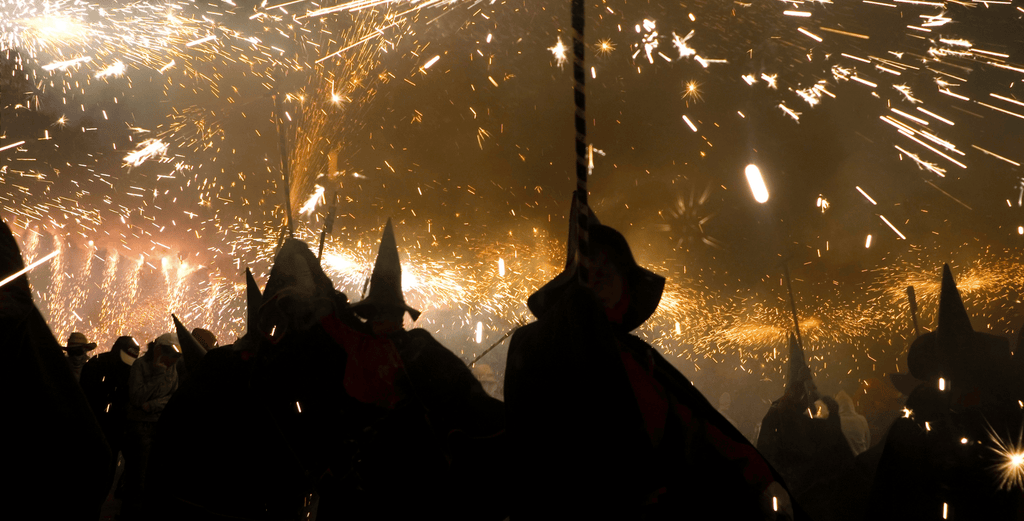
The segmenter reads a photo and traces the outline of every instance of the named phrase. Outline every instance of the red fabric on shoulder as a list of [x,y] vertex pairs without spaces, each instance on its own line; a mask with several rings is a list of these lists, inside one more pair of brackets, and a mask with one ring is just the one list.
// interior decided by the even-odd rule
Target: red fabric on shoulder
[[388,339],[362,333],[346,325],[332,313],[320,321],[327,333],[345,350],[348,356],[343,383],[347,393],[358,401],[390,409],[394,409],[398,402],[404,397],[395,384],[400,375],[406,371],[393,343]]

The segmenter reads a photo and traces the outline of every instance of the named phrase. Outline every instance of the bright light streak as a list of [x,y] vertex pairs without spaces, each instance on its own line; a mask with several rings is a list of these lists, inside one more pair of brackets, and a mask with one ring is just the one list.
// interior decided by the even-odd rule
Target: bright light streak
[[50,260],[60,252],[59,250],[55,250],[46,256],[34,262],[28,266],[11,275],[0,282],[0,287],[1,287],[38,266]]
[[498,265],[498,270],[500,278],[505,276],[505,263],[503,259],[504,258],[499,258]]
[[477,344],[482,343],[483,333],[483,326],[481,321],[478,321],[476,327],[475,340]]
[[940,391],[944,391],[945,389],[945,379],[940,377],[938,383],[938,387]]
[[745,170],[745,175],[754,197],[757,202],[762,204],[768,201],[769,197],[769,193],[762,175],[758,167],[753,164],[749,164]]
[[96,73],[94,77],[98,79],[110,76],[119,76],[123,75],[126,69],[125,65],[120,60],[116,61],[110,66]]
[[873,205],[877,205],[877,202],[872,198],[862,189],[858,186],[854,187]]
[[433,65],[440,59],[440,55],[437,55],[431,59],[427,62],[426,62],[422,68],[425,70],[430,68]]
[[192,47],[207,42],[211,41],[216,39],[216,35],[211,35],[186,43],[186,47]]
[[872,239],[872,235],[870,234],[866,237],[865,248],[869,248],[871,247]]
[[1018,234],[1020,235],[1024,235],[1024,226],[1018,226]]
[[311,214],[316,207],[317,204],[322,201],[325,188],[319,185],[315,185],[315,188],[314,192],[300,209],[300,214]]
[[906,240],[906,236],[899,231],[889,220],[884,217],[884,215],[879,215],[882,220],[902,239]]
[[149,159],[158,155],[164,155],[168,149],[168,144],[158,139],[149,139],[139,144],[138,148],[124,157],[125,163],[134,166],[139,166]]
[[685,114],[682,117],[685,123],[690,127],[693,132],[697,132],[698,129],[696,127],[688,118]]
[[934,118],[951,126],[953,126],[956,124],[954,122],[940,116],[921,107],[917,107],[917,110],[926,114]]
[[813,13],[801,11],[785,10],[783,14],[788,16],[803,17],[810,17]]
[[927,121],[917,117],[913,116],[891,106],[890,110],[895,113],[903,116],[909,119],[925,126],[930,125]]
[[858,76],[854,75],[850,77],[850,79],[871,87],[876,89],[877,85],[877,84],[861,78]]
[[780,103],[778,106],[781,110],[792,118],[799,123],[799,117],[801,113],[795,111]]
[[17,147],[25,143],[25,141],[24,140],[16,142],[0,147],[0,151],[8,150],[8,149],[12,148]]
[[798,31],[815,40],[819,43],[823,41],[820,37],[812,33],[801,27],[798,30]]

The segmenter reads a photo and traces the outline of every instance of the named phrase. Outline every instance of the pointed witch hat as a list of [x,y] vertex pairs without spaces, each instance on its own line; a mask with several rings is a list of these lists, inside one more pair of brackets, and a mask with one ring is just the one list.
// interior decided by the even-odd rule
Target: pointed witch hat
[[258,285],[255,280],[248,266],[245,271],[246,281],[246,291],[247,313],[246,329],[247,333],[256,331],[258,322],[258,315],[259,309],[262,303],[262,295]]
[[409,313],[414,322],[422,314],[417,310],[407,305],[402,292],[402,274],[395,235],[390,217],[384,229],[370,280],[369,295],[361,301],[352,305],[351,310],[358,315],[367,319],[372,319],[379,312],[386,309],[400,309]]
[[1003,337],[974,331],[948,264],[944,264],[940,294],[938,324],[936,330],[921,336],[913,343],[908,351],[908,367],[912,376],[925,381],[933,381],[942,376],[953,379],[969,378],[979,383],[994,370],[999,372],[1001,366],[1010,361],[1009,341]]
[[788,372],[785,384],[785,394],[798,397],[800,393],[805,393],[809,404],[817,399],[817,389],[810,369],[806,362],[804,353],[794,334],[790,332],[788,350],[789,350],[788,365]]
[[206,355],[206,350],[193,336],[173,313],[172,318],[175,328],[185,365],[188,374],[192,374],[198,367],[202,359]]
[[[617,264],[624,268],[624,277],[628,291],[629,302],[622,318],[622,324],[626,331],[631,331],[645,322],[657,309],[664,288],[665,278],[641,267],[636,263],[629,246],[623,235],[612,228],[601,224],[591,208],[589,219],[589,236],[591,250],[603,249],[609,252]],[[530,310],[539,319],[550,310],[568,288],[578,280],[578,228],[579,196],[574,192],[570,211],[566,263],[564,270],[529,297],[527,303]]]
[[319,261],[305,242],[295,239],[287,239],[276,256],[261,300],[255,329],[259,331],[272,343],[278,343],[289,330],[307,331],[335,309],[335,290],[332,281],[323,271]]

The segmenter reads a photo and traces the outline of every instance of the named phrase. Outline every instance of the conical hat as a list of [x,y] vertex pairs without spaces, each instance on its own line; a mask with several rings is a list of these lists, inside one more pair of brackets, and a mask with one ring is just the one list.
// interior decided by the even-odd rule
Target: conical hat
[[[599,247],[615,253],[627,270],[623,275],[626,280],[630,299],[622,320],[622,325],[627,331],[631,331],[644,323],[656,311],[664,288],[665,278],[641,267],[636,263],[629,246],[622,234],[612,228],[601,224],[591,209],[588,229],[591,248],[595,249]],[[574,192],[570,213],[569,235],[567,239],[566,265],[563,271],[529,297],[527,303],[530,310],[537,318],[541,318],[561,296],[563,292],[578,280],[578,229],[577,225],[579,208],[578,196]]]
[[304,242],[294,239],[288,239],[276,256],[264,292],[259,312],[256,328],[274,342],[279,341],[288,330],[293,329],[300,331],[308,330],[322,318],[335,310],[334,296],[336,292],[330,279],[323,271],[317,258]]
[[199,343],[174,314],[172,314],[172,318],[175,328],[175,333],[177,336],[187,370],[191,373],[198,368],[199,364],[206,353],[206,349]]
[[247,333],[252,332],[256,329],[258,321],[258,315],[259,309],[262,303],[262,294],[248,266],[245,271],[246,281],[247,323],[246,323]]
[[816,398],[816,387],[814,383],[812,374],[806,362],[805,356],[802,347],[798,342],[794,334],[790,332],[788,347],[789,354],[788,361],[788,372],[785,387],[785,394],[795,394],[801,392],[808,392],[807,398]]
[[389,218],[384,229],[375,263],[370,280],[369,295],[363,300],[351,306],[352,311],[364,318],[371,319],[382,309],[401,309],[409,313],[413,320],[417,320],[421,313],[405,303],[402,291],[402,271],[398,253],[396,240],[391,219]]
[[1006,363],[1010,361],[1009,343],[1007,339],[993,335],[974,331],[949,266],[944,264],[940,294],[938,326],[935,331],[921,336],[911,346],[908,352],[908,367],[912,376],[929,382],[942,376],[954,379],[969,378],[980,384],[989,375],[1002,372]]

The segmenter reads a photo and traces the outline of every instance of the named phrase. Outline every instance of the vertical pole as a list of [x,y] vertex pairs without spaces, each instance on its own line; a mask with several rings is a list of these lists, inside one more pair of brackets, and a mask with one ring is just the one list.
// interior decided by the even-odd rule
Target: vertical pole
[[913,286],[908,286],[906,290],[909,300],[909,304],[912,317],[915,334],[916,338],[920,336],[919,323],[918,325],[917,307],[916,296],[915,291]]
[[577,189],[579,208],[578,220],[579,276],[580,282],[585,284],[589,278],[589,213],[587,182],[588,170],[588,151],[586,131],[585,70],[585,56],[584,33],[585,23],[584,0],[572,0],[571,9],[573,49],[574,101],[575,105],[574,117]]
[[280,93],[275,93],[273,97],[274,101],[274,109],[277,126],[277,131],[279,138],[279,145],[282,169],[284,179],[285,203],[285,207],[287,215],[287,220],[288,238],[294,237],[294,231],[292,221],[292,214],[290,198],[290,178],[287,143],[283,115],[280,98]]
[[788,262],[784,262],[783,265],[786,282],[789,294],[789,298],[795,327],[796,338],[798,345],[802,348],[802,340],[800,332],[799,323],[795,303],[794,293],[792,287],[790,274],[788,268]]

